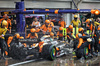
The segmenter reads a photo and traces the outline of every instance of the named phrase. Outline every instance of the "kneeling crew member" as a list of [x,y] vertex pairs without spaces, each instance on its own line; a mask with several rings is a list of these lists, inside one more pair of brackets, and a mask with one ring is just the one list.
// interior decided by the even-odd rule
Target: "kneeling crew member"
[[97,29],[95,37],[96,37],[96,45],[97,43],[96,49],[96,53],[98,49],[98,52],[100,52],[100,27],[97,28],[99,29]]
[[70,42],[71,39],[74,38],[73,33],[73,26],[72,25],[68,25],[70,26],[66,29],[68,42]]
[[[77,50],[81,50],[80,53],[82,54],[82,56],[84,56],[84,48],[89,46],[90,43],[90,47],[91,49],[90,50],[89,56],[91,56],[91,54],[93,55],[96,55],[95,53],[93,53],[93,45],[94,45],[94,42],[95,42],[94,39],[90,38],[90,36],[88,34],[84,33],[84,29],[83,28],[79,28],[78,32],[79,31],[79,33],[78,34],[76,34],[76,39],[78,39],[79,40],[78,46],[77,46]],[[90,54],[90,53],[92,53]]]
[[63,27],[59,27],[59,31],[57,32],[57,36],[59,40],[63,40],[64,39],[63,32]]
[[30,30],[31,34],[30,32],[26,38],[31,38],[29,39],[38,38],[38,36],[35,29],[33,28]]
[[52,27],[50,27],[50,21],[49,20],[45,20],[45,24],[40,27],[40,28],[44,35],[45,34],[47,33],[45,32],[51,32],[52,31]]

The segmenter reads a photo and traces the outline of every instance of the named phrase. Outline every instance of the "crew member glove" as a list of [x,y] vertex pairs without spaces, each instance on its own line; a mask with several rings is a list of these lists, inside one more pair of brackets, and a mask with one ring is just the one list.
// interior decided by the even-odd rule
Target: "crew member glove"
[[90,42],[93,40],[90,38],[88,38],[87,41]]

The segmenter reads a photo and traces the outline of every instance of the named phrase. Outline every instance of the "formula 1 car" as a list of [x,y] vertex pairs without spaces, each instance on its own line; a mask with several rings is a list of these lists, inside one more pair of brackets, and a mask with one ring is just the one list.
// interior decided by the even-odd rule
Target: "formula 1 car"
[[15,39],[17,38],[13,39],[10,37],[9,36],[8,41],[10,41],[8,45],[9,47],[8,46],[9,52],[9,56],[15,59],[29,59],[30,57],[32,58],[39,59],[37,58],[42,58],[46,59],[53,60],[57,57],[60,57],[70,52],[69,51],[68,49],[67,49],[69,45],[67,44],[65,43],[67,42],[61,41],[57,41],[59,40],[55,39],[52,41],[50,41],[50,35],[46,35],[41,38],[39,39]]

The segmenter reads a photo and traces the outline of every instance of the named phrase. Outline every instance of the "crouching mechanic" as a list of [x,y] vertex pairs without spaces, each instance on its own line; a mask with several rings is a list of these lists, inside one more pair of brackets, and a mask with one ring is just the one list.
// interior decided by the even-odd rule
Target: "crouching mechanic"
[[70,42],[71,39],[75,38],[75,35],[73,35],[73,26],[72,25],[68,25],[70,26],[66,29],[68,42]]
[[50,41],[53,41],[54,39],[54,33],[52,32],[50,32]]
[[18,43],[18,39],[22,39],[23,38],[24,40],[24,37],[21,36],[21,38],[19,33],[15,33],[15,35],[13,36],[9,36],[7,41],[8,49],[9,52],[9,48],[11,47],[11,43],[13,42],[13,39],[15,43]]
[[[43,24],[40,28],[40,29],[43,33],[44,34],[51,32],[52,30],[53,25],[50,23],[53,23],[49,21],[51,20],[45,20],[45,24]],[[52,26],[52,27],[51,28],[51,26]]]
[[7,21],[6,20],[2,20],[1,22],[0,33],[0,42],[1,54],[2,58],[4,58],[4,53],[7,57],[8,53],[7,50],[8,52],[7,48],[7,45],[5,41],[5,38],[4,37],[7,31],[6,25],[7,27]]
[[[89,47],[89,43],[90,44],[90,48],[91,48],[89,52],[89,55],[87,56],[97,55],[94,53],[93,52],[93,45],[95,41],[94,39],[89,36],[89,35],[85,33],[83,28],[79,28],[78,32],[79,31],[78,35],[77,33],[76,36],[76,40],[77,38],[79,42],[78,43],[76,50],[76,55],[83,58],[84,56],[84,49],[85,47]],[[91,55],[91,54],[92,54],[93,55]]]
[[100,28],[99,26],[96,32],[96,41],[97,47],[95,48],[99,51],[97,52],[100,52]]
[[38,38],[38,36],[35,29],[33,28],[30,30],[31,34],[30,32],[26,38],[35,39],[33,38]]
[[63,27],[59,27],[59,31],[57,33],[58,40],[64,40],[63,31]]

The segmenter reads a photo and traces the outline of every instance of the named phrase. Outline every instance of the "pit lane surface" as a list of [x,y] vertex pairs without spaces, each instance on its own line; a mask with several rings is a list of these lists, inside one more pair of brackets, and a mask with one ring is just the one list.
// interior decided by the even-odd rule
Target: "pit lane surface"
[[11,59],[1,60],[0,61],[0,66],[99,66],[100,62],[100,57],[95,57],[91,59],[83,60],[77,60],[76,57],[71,54],[69,54],[69,55],[58,58],[57,59],[53,61],[45,60],[36,60],[38,61],[32,60],[24,61]]

